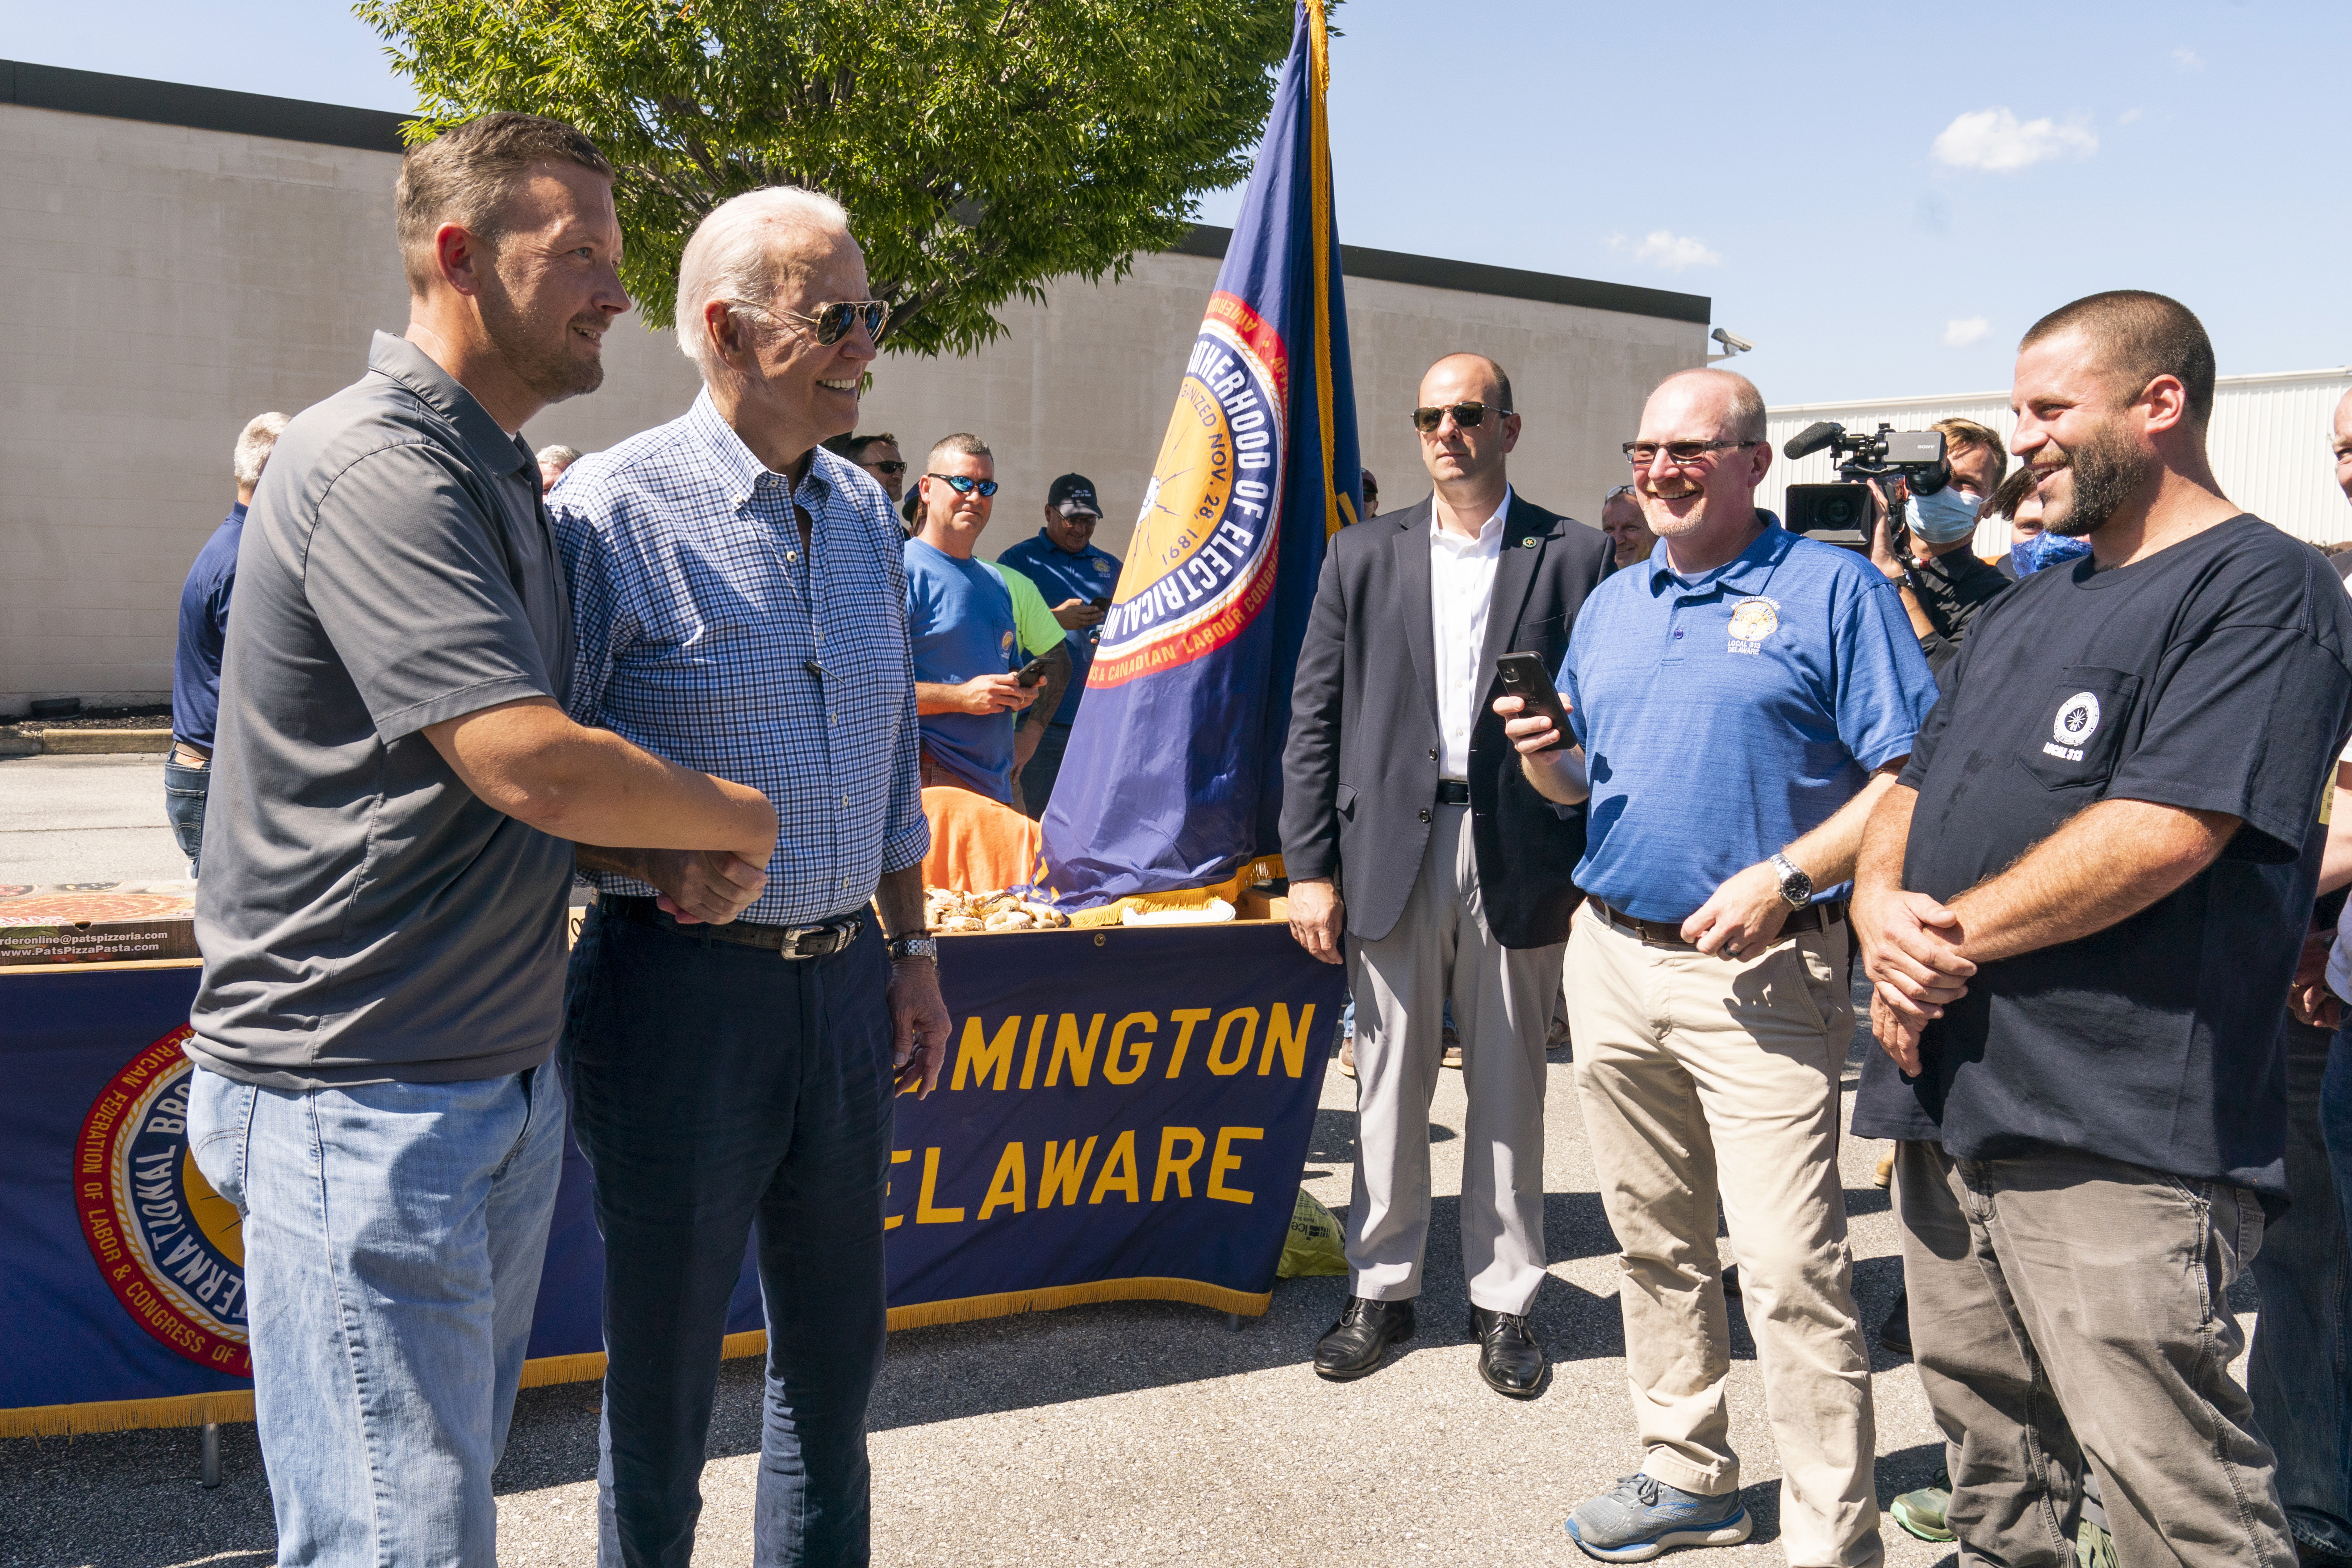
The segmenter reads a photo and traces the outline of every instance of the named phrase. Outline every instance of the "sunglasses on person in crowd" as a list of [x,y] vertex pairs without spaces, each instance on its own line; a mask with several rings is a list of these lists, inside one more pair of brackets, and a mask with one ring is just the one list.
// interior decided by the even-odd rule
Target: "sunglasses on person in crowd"
[[1638,441],[1622,442],[1621,449],[1634,466],[1645,468],[1653,464],[1663,450],[1672,464],[1679,467],[1695,464],[1709,454],[1719,450],[1742,448],[1764,444],[1759,441],[1675,441],[1661,443]]
[[1424,434],[1435,433],[1446,415],[1451,414],[1458,428],[1466,429],[1480,426],[1490,411],[1499,417],[1507,417],[1514,411],[1498,408],[1491,409],[1482,402],[1469,401],[1450,405],[1417,407],[1412,413],[1412,420],[1416,429]]
[[733,302],[772,318],[791,320],[812,327],[815,342],[821,346],[833,346],[847,334],[853,325],[862,321],[870,340],[877,342],[892,311],[888,303],[872,300],[861,301],[843,301],[823,304],[813,313],[782,310],[740,300]]
[[878,473],[889,477],[898,477],[903,475],[908,466],[904,460],[881,460],[864,465]]
[[996,480],[975,480],[968,477],[929,472],[924,477],[939,479],[947,484],[960,495],[970,495],[975,491],[983,498],[992,497],[1000,488]]

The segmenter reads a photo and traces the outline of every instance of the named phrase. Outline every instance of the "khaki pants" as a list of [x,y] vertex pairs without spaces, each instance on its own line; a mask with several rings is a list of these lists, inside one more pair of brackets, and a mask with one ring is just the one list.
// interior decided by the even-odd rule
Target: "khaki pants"
[[1546,1272],[1543,1219],[1545,1045],[1560,973],[1560,945],[1516,951],[1501,947],[1483,921],[1467,808],[1440,805],[1416,884],[1394,929],[1379,942],[1348,943],[1348,965],[1357,1012],[1358,1128],[1354,1184],[1345,1230],[1351,1293],[1383,1301],[1418,1296],[1431,1206],[1428,1113],[1441,1066],[1443,1013],[1450,996],[1463,1048],[1466,1114],[1460,1218],[1465,1276],[1473,1305],[1511,1314],[1529,1311]]
[[2253,1421],[2250,1398],[2227,1372],[2243,1341],[2223,1295],[2262,1244],[2263,1215],[2251,1191],[2180,1179],[2087,1152],[2054,1149],[2005,1161],[1957,1161],[1931,1142],[1901,1143],[1895,1175],[1916,1366],[1946,1443],[1954,1492],[1948,1514],[1964,1564],[2073,1568],[2084,1463],[2093,1466],[2119,1560],[2137,1568],[2168,1563],[2291,1568],[2297,1561],[2273,1482],[2274,1458]]
[[1782,1471],[1782,1546],[1791,1565],[1867,1565],[1883,1560],[1874,1483],[1874,1424],[1867,1357],[1853,1298],[1843,1193],[1836,1163],[1842,1068],[1852,1034],[1844,923],[1784,937],[1742,961],[1706,956],[1682,945],[1650,942],[1608,921],[1589,903],[1576,914],[1566,965],[1566,992],[1577,1051],[1580,1095],[1606,1212],[1620,1246],[1627,1371],[1647,1475],[1686,1490],[1715,1497],[1739,1489],[1738,1458],[1729,1447],[1726,1392],[1730,1341],[1715,1235],[1718,1200],[1728,1225]]

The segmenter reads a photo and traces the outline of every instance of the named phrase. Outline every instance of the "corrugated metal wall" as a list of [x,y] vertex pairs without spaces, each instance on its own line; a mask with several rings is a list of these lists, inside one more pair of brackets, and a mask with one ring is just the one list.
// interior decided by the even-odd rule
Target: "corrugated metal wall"
[[[2231,499],[2291,534],[2319,543],[2352,539],[2352,507],[2336,483],[2330,447],[2334,407],[2352,385],[2352,368],[2219,378],[2209,446],[2217,478]],[[1780,511],[1787,484],[1832,482],[1836,477],[1828,451],[1792,463],[1777,454],[1789,437],[1818,420],[1831,420],[1858,430],[1874,430],[1882,421],[1900,429],[1922,429],[1938,418],[1961,417],[1990,426],[2008,440],[2015,423],[2005,391],[1931,397],[1786,406],[1769,409],[1769,426],[1776,461],[1758,496],[1759,504]],[[2008,547],[2005,526],[1980,529],[1977,552],[1990,555]]]

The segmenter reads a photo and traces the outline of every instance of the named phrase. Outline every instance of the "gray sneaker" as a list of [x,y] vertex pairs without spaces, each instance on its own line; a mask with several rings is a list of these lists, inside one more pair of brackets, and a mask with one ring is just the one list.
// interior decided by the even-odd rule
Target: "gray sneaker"
[[1566,1521],[1566,1532],[1587,1555],[1606,1562],[1640,1562],[1656,1558],[1671,1547],[1730,1545],[1747,1540],[1753,1524],[1738,1491],[1714,1498],[1685,1491],[1643,1474],[1622,1478],[1613,1490],[1581,1502]]

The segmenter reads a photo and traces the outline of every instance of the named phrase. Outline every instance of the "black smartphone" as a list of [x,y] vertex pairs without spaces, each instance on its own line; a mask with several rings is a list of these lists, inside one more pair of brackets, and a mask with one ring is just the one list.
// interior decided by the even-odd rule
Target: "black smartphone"
[[1112,599],[1108,595],[1097,595],[1090,602],[1093,607],[1106,612],[1112,606]]
[[1572,739],[1565,705],[1558,693],[1542,656],[1532,652],[1511,652],[1498,658],[1496,672],[1505,694],[1521,698],[1525,712],[1542,713],[1551,719],[1563,743]]
[[1049,655],[1034,658],[1019,670],[1016,677],[1017,684],[1024,688],[1034,688],[1039,684],[1045,670]]

